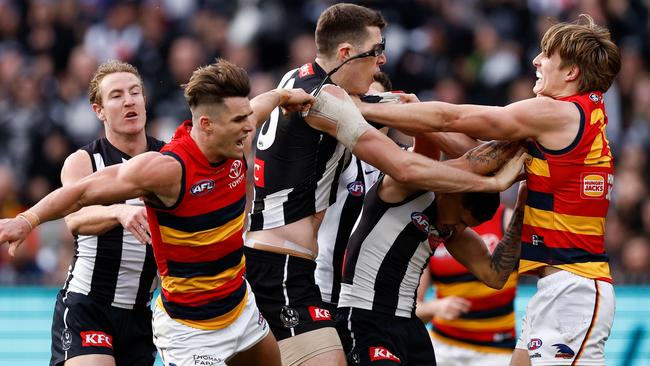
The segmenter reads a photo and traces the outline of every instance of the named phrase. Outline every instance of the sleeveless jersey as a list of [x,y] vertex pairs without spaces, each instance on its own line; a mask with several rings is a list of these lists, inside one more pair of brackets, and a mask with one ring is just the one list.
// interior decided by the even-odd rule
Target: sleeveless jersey
[[343,171],[338,182],[336,203],[327,209],[318,233],[318,255],[316,259],[317,266],[315,273],[315,280],[320,289],[323,301],[332,304],[338,304],[344,255],[350,236],[361,212],[366,191],[374,184],[380,173],[378,169],[352,156],[350,163]]
[[[151,246],[142,244],[128,231],[119,225],[99,236],[85,235],[75,235],[74,254],[63,289],[67,292],[74,292],[89,296],[99,302],[126,309],[148,305],[157,286],[156,267]],[[132,158],[115,147],[105,138],[101,138],[81,148],[90,155],[93,172],[99,171],[108,166],[125,162]],[[147,151],[159,151],[165,143],[147,135]],[[138,199],[132,199],[122,203],[139,206],[144,204]]]
[[[484,284],[449,254],[444,245],[440,245],[430,259],[429,268],[436,291],[436,297],[441,298],[454,295],[471,301],[470,311],[453,320],[445,320],[436,316],[432,321],[433,329],[433,336],[449,344],[471,349],[482,352],[500,353],[504,352],[511,353],[515,346],[515,325],[514,300],[516,293],[517,273],[513,272],[502,289],[498,290],[491,288]],[[472,229],[479,234],[488,247],[492,253],[503,235],[503,219],[505,208],[502,204],[492,219],[477,226]]]
[[[254,196],[252,210],[250,217],[250,231],[264,230],[286,225],[325,209],[335,202],[338,179],[345,162],[344,154],[345,148],[334,138],[327,134],[314,129],[306,123],[300,113],[293,113],[288,116],[283,115],[280,108],[276,108],[262,127],[256,141],[256,148],[254,166]],[[327,75],[317,63],[309,63],[284,75],[279,85],[282,88],[301,88],[308,92],[313,91]]]
[[528,194],[522,231],[522,249],[519,273],[526,273],[548,264],[587,278],[611,281],[608,259],[604,246],[605,218],[608,210],[614,176],[613,159],[606,136],[607,119],[602,94],[597,91],[560,99],[575,104],[580,112],[580,130],[571,145],[561,150],[548,150],[535,141],[529,143],[528,150],[533,159],[525,165],[528,176]]
[[245,259],[243,255],[243,227],[246,189],[245,164],[244,159],[230,159],[214,164],[209,162],[189,134],[192,127],[191,121],[186,121],[177,130],[171,142],[164,147],[161,152],[176,159],[182,166],[182,183],[178,200],[173,206],[165,208],[147,201],[147,206],[152,234],[152,240],[157,263],[162,282],[162,288],[158,303],[171,317],[186,325],[201,329],[219,329],[227,326],[236,320],[246,304],[247,285],[245,279]]
[[350,307],[375,311],[385,314],[411,318],[415,316],[416,292],[422,272],[426,266],[433,251],[431,242],[437,244],[433,232],[433,222],[436,216],[435,194],[431,192],[419,192],[398,203],[385,203],[379,197],[377,192],[383,177],[367,192],[359,222],[350,239],[344,261],[343,276],[338,307]]

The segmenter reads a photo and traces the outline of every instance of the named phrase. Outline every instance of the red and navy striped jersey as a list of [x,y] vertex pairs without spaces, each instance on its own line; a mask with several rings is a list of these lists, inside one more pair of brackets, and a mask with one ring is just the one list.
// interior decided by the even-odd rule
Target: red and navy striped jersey
[[528,150],[533,159],[525,165],[528,176],[528,194],[522,231],[522,252],[519,273],[533,272],[540,267],[550,265],[587,278],[611,281],[608,259],[604,246],[605,219],[609,206],[614,174],[613,159],[606,136],[607,117],[601,92],[592,92],[560,99],[575,104],[580,112],[580,126],[578,134],[572,144],[562,150],[548,150],[535,141],[530,142]]
[[152,233],[152,239],[155,256],[162,282],[162,290],[158,302],[171,317],[187,325],[202,329],[218,329],[229,325],[237,318],[245,306],[247,294],[247,285],[245,279],[245,258],[243,254],[243,230],[246,188],[245,163],[244,159],[230,159],[217,163],[210,163],[190,136],[192,125],[190,121],[186,121],[177,130],[171,142],[166,145],[161,152],[175,158],[183,167],[181,192],[176,203],[172,207],[164,208],[147,202],[147,210]]

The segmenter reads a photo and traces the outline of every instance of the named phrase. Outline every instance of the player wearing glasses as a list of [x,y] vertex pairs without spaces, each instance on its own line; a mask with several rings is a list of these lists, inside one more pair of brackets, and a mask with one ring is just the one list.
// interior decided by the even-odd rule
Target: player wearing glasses
[[[381,30],[386,25],[383,17],[377,11],[351,4],[336,4],[326,9],[319,18],[316,29],[317,59],[285,74],[280,83],[280,88],[300,88],[318,95],[322,103],[307,117],[297,113],[285,115],[277,108],[262,127],[255,144],[254,173],[255,195],[246,238],[247,278],[253,289],[260,310],[268,322],[279,344],[283,365],[314,364],[345,365],[346,361],[331,313],[323,306],[319,289],[314,280],[315,258],[318,252],[317,234],[326,209],[335,202],[340,174],[349,162],[350,152],[390,175],[432,191],[495,191],[507,188],[516,174],[516,161],[509,171],[494,177],[483,177],[451,167],[416,154],[404,152],[387,137],[367,125],[347,94],[363,94],[367,92],[375,74],[386,61]],[[337,110],[330,114],[332,105]],[[332,86],[327,83],[337,84],[340,88]]]

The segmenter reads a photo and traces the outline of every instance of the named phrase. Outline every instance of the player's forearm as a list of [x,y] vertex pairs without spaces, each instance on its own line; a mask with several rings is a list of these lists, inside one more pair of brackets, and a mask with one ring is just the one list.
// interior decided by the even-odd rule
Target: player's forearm
[[115,205],[105,206],[98,205],[85,207],[76,212],[70,214],[65,217],[65,222],[69,229],[73,234],[88,235],[100,235],[117,226],[120,224],[118,218],[118,209],[124,204],[113,204]]
[[490,268],[496,278],[496,282],[497,288],[502,288],[512,272],[517,266],[520,257],[521,249],[521,232],[523,224],[524,211],[523,208],[519,208],[514,211],[507,230],[503,237],[498,244],[492,254],[490,264]]
[[507,187],[500,187],[498,181],[493,177],[486,177],[462,170],[452,166],[426,158],[418,154],[412,153],[402,166],[397,176],[387,173],[400,182],[417,186],[423,189],[440,193],[445,193],[466,192],[470,191],[479,192],[493,192],[502,190]]
[[447,131],[447,123],[457,117],[457,107],[451,104],[439,102],[422,102],[420,103],[398,104],[363,104],[359,107],[365,119],[381,123],[390,127],[418,132],[424,132]]
[[264,121],[268,118],[272,111],[284,102],[288,96],[286,90],[280,89],[275,89],[261,94],[255,97],[250,101],[251,107],[253,110],[253,118],[258,128],[262,125]]
[[447,132],[434,132],[422,134],[416,137],[416,142],[422,140],[435,145],[449,158],[454,159],[459,157],[464,154],[469,150],[474,148],[480,144],[479,141],[461,133]]
[[464,169],[480,175],[486,175],[496,171],[512,158],[518,150],[520,146],[519,142],[514,142],[493,140],[482,144],[465,153],[459,160],[466,163]]

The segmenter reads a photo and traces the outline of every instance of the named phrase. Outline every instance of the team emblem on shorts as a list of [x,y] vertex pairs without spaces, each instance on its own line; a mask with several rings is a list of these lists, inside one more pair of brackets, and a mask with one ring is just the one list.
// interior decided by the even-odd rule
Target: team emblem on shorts
[[283,306],[280,313],[280,319],[285,327],[288,328],[292,328],[296,326],[299,322],[299,315],[298,311],[294,309],[287,306]]
[[541,339],[535,338],[534,338],[529,341],[527,346],[529,351],[532,351],[538,349],[542,346],[543,343]]
[[65,351],[69,350],[71,346],[72,340],[72,335],[69,329],[65,328],[62,333],[61,339],[62,345],[62,349]]
[[570,359],[572,359],[575,355],[574,351],[571,348],[564,344],[554,344],[552,345],[558,349],[556,355],[555,353],[555,358]]

